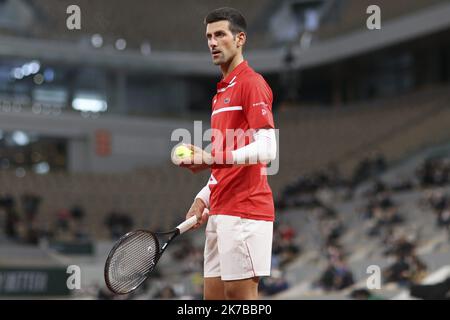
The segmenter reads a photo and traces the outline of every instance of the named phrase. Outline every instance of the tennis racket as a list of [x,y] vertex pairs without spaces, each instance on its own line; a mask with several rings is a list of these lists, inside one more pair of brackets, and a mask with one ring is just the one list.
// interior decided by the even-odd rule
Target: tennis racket
[[[107,287],[115,294],[125,294],[130,293],[138,288],[150,275],[168,245],[178,236],[193,227],[197,222],[197,217],[193,216],[182,223],[172,230],[167,232],[153,232],[145,230],[137,230],[129,232],[120,238],[111,250],[105,263],[104,276]],[[158,236],[162,236],[169,237],[167,241],[161,245]]]

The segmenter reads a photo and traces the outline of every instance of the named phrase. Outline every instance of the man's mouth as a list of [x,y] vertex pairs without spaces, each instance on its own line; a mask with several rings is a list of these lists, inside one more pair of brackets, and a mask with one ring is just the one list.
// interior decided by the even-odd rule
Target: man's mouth
[[213,57],[217,57],[221,52],[218,50],[214,50],[212,51],[211,52],[211,53]]

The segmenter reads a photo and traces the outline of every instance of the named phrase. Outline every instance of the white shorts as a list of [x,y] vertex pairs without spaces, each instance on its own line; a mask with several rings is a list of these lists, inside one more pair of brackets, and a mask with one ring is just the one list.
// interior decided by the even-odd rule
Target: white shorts
[[204,277],[221,277],[222,280],[234,280],[245,279],[260,276],[270,276],[272,251],[273,222],[268,221],[245,219],[239,217],[227,215],[211,215],[208,220],[206,231],[206,238],[204,254]]

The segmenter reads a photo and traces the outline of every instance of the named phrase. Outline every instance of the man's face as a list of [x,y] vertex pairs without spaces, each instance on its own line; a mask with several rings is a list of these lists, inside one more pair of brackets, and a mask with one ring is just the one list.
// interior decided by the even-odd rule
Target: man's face
[[229,28],[229,21],[223,20],[207,24],[206,31],[206,35],[208,42],[208,47],[209,47],[213,62],[216,65],[220,65],[225,64],[231,61],[234,57],[241,49],[245,41],[245,33],[240,33],[236,35],[233,35]]

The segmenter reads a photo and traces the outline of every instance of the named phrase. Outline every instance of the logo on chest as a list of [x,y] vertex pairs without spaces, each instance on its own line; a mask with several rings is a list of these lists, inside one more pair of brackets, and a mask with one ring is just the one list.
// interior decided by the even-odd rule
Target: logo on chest
[[230,102],[230,98],[229,97],[224,99],[224,103],[226,103],[226,104]]

